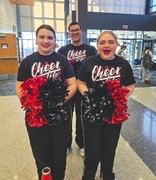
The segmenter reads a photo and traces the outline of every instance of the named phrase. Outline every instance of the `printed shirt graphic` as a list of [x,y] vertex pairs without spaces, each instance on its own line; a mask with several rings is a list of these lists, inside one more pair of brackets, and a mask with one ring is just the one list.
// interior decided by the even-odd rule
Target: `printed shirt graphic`
[[44,76],[48,79],[49,78],[58,79],[62,80],[74,77],[74,73],[73,70],[70,65],[68,60],[65,57],[58,53],[54,52],[51,55],[47,56],[43,56],[41,55],[37,52],[34,53],[26,57],[21,63],[19,67],[18,75],[17,80],[20,81],[26,81],[28,78],[40,76]]
[[96,81],[104,81],[118,79],[120,82],[122,87],[123,86],[127,86],[135,83],[135,79],[134,78],[132,69],[129,63],[122,58],[121,58],[117,56],[112,60],[109,60],[111,61],[101,59],[100,55],[95,55],[88,58],[87,59],[82,65],[82,66],[78,74],[78,79],[82,81],[87,83],[88,85],[91,84]]
[[87,50],[70,50],[67,55],[67,58],[74,71],[75,75],[77,75],[77,73],[78,73],[83,61],[86,59],[86,54]]
[[31,70],[32,77],[41,76],[46,76],[47,79],[51,78],[56,79],[58,79],[60,77],[61,73],[60,63],[58,60],[56,63],[52,62],[48,63],[49,62],[42,63],[44,62],[35,62],[32,67]]
[[82,62],[85,58],[86,60],[86,54],[87,50],[70,50],[67,55],[67,59],[68,59],[71,65],[76,62]]
[[59,49],[58,52],[62,54],[67,57],[68,60],[73,69],[76,76],[77,76],[78,73],[83,61],[88,57],[92,55],[95,55],[96,54],[96,50],[95,47],[85,44],[83,44],[79,46],[75,46],[71,44],[64,46]]
[[121,72],[120,74],[121,67],[115,67],[117,68],[112,67],[110,68],[107,66],[102,67],[104,66],[96,66],[98,65],[94,66],[94,67],[92,71],[92,81],[105,81],[110,80],[114,79],[113,80],[121,77]]

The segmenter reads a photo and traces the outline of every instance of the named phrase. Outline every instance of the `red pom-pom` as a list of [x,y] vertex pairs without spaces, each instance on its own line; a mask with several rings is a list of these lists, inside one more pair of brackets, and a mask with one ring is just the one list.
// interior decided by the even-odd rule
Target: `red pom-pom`
[[39,127],[43,126],[43,125],[48,123],[47,119],[46,118],[43,113],[43,101],[42,103],[39,99],[40,93],[39,88],[47,81],[46,77],[34,77],[36,78],[31,78],[27,79],[23,84],[22,82],[21,89],[21,96],[20,101],[23,109],[25,110],[29,110],[31,112],[27,112],[27,118],[26,120],[29,126],[30,125],[32,127]]
[[127,96],[129,92],[129,90],[127,88],[123,87],[120,86],[120,81],[116,79],[114,80],[107,81],[108,85],[107,87],[111,95],[113,100],[114,100],[114,104],[116,107],[112,115],[112,118],[108,120],[104,120],[108,123],[111,124],[118,124],[123,122],[128,119],[129,113],[128,115],[127,108],[127,103],[128,101]]

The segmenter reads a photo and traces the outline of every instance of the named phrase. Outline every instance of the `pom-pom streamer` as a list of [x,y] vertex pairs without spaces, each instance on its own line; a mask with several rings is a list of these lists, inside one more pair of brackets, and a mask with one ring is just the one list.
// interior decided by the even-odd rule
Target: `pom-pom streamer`
[[48,79],[47,81],[46,77],[36,77],[34,78],[30,78],[25,81],[21,86],[21,96],[20,100],[23,110],[27,110],[26,115],[26,120],[28,124],[32,127],[40,127],[46,124],[55,125],[61,124],[62,120],[67,120],[67,113],[64,105],[65,101],[65,97],[68,95],[67,84],[64,82],[60,80]]
[[85,121],[92,122],[96,123],[98,125],[103,124],[106,119],[110,119],[115,108],[113,100],[107,89],[107,84],[103,82],[94,82],[87,92],[86,91],[83,97],[82,109],[82,113]]
[[112,98],[114,101],[115,107],[116,107],[112,115],[111,122],[110,120],[106,120],[107,123],[112,124],[118,124],[123,122],[128,119],[129,113],[127,111],[128,107],[127,106],[128,101],[127,96],[129,92],[129,90],[127,88],[123,87],[121,87],[120,82],[118,79],[113,80],[107,81],[108,85],[108,89],[110,93]]
[[127,112],[127,95],[129,91],[129,90],[125,88],[120,86],[120,81],[118,80],[111,80],[106,82],[100,81],[94,82],[88,90],[84,95],[83,97],[82,110],[82,114],[85,121],[92,122],[96,123],[98,125],[102,124],[106,122],[110,124],[116,124],[121,123],[128,119],[129,114]]

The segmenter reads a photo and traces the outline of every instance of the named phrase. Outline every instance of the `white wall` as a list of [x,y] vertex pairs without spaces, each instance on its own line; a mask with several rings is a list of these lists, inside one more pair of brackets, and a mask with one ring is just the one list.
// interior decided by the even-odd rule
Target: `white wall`
[[0,0],[0,32],[5,33],[13,33],[13,26],[15,26],[16,28],[16,32],[17,30],[17,26],[16,15],[16,6],[11,3],[10,0]]

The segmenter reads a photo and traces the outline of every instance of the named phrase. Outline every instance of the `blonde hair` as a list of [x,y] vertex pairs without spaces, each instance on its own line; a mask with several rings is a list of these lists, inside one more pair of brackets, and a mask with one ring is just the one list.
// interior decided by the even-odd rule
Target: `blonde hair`
[[59,45],[56,43],[54,46],[54,50],[55,52],[58,47],[59,49]]
[[109,34],[113,36],[118,46],[120,45],[118,41],[118,37],[111,31],[109,30],[105,30],[107,31],[104,31],[99,35],[97,39],[97,43],[98,43],[100,38],[101,38],[101,36],[105,34]]

